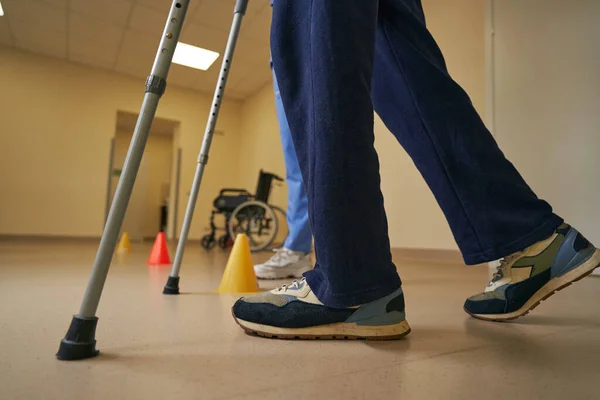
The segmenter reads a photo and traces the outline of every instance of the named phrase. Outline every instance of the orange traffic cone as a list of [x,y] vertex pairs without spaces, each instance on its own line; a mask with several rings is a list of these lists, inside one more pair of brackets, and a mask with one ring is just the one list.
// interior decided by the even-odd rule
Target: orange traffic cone
[[122,253],[127,253],[131,251],[131,249],[130,240],[127,232],[123,232],[123,233],[117,247],[117,252]]
[[159,232],[154,243],[150,256],[147,263],[149,265],[158,265],[171,264],[164,232]]
[[238,234],[236,238],[222,278],[222,280],[217,292],[222,293],[251,293],[259,291],[256,277],[252,260],[248,238],[245,234]]

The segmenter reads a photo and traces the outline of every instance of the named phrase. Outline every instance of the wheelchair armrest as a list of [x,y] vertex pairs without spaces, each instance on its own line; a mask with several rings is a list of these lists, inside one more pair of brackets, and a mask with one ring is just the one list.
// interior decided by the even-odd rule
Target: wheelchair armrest
[[225,188],[220,190],[220,194],[218,195],[222,196],[226,193],[232,193],[245,194],[250,196],[250,194],[247,190],[243,189],[229,188]]

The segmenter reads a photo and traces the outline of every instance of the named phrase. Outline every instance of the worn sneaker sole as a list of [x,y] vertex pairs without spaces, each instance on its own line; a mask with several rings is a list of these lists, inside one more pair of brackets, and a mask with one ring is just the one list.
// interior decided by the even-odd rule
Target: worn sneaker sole
[[262,268],[255,268],[255,274],[258,279],[269,280],[275,280],[291,278],[302,278],[304,272],[306,272],[312,269],[312,264],[311,266],[301,267],[293,266],[295,267],[284,267]]
[[596,268],[600,267],[600,250],[597,248],[590,258],[580,266],[562,275],[551,280],[539,290],[528,300],[524,306],[514,312],[503,314],[477,314],[471,313],[465,309],[468,314],[475,318],[488,321],[494,321],[499,322],[513,320],[527,314],[538,306],[542,302],[557,292],[578,281],[591,274]]
[[239,319],[234,317],[235,321],[247,334],[257,336],[270,338],[294,340],[294,339],[303,340],[375,340],[379,341],[400,339],[408,335],[412,331],[406,320],[397,324],[381,326],[362,326],[355,323],[338,323],[305,328],[282,328],[258,324]]

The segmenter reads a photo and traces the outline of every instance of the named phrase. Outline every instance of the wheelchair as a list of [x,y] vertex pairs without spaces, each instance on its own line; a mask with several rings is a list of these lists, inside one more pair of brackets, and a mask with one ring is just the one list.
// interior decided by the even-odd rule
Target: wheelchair
[[[251,251],[255,252],[270,248],[277,235],[279,226],[277,213],[285,221],[286,213],[280,208],[268,203],[273,182],[283,182],[282,178],[274,174],[265,172],[261,169],[259,175],[256,191],[254,195],[244,189],[230,188],[223,188],[213,202],[214,208],[211,213],[210,220],[210,233],[201,238],[201,244],[204,249],[211,250],[217,245],[222,249],[226,249],[232,245],[237,234],[243,233],[248,237]],[[224,215],[225,226],[220,228],[215,225],[215,215]],[[217,238],[216,234],[219,229],[226,232]]]

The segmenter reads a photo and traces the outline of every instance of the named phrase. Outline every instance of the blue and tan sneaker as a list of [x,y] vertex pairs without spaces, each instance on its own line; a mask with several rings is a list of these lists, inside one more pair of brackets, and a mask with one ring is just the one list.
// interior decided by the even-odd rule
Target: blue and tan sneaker
[[281,339],[352,339],[385,340],[400,339],[410,333],[410,328],[405,318],[403,293],[401,288],[391,294],[380,299],[360,306],[342,309],[329,308],[322,304],[314,294],[305,279],[303,279],[270,291],[242,298],[235,303],[232,309],[234,319],[248,334]]
[[596,249],[587,239],[576,230],[567,224],[562,224],[551,236],[521,251],[510,255],[504,258],[484,292],[471,297],[466,300],[464,307],[465,311],[472,316],[479,319],[494,321],[503,321],[515,319],[526,314],[556,292],[592,273],[594,269],[600,266],[600,250]]

